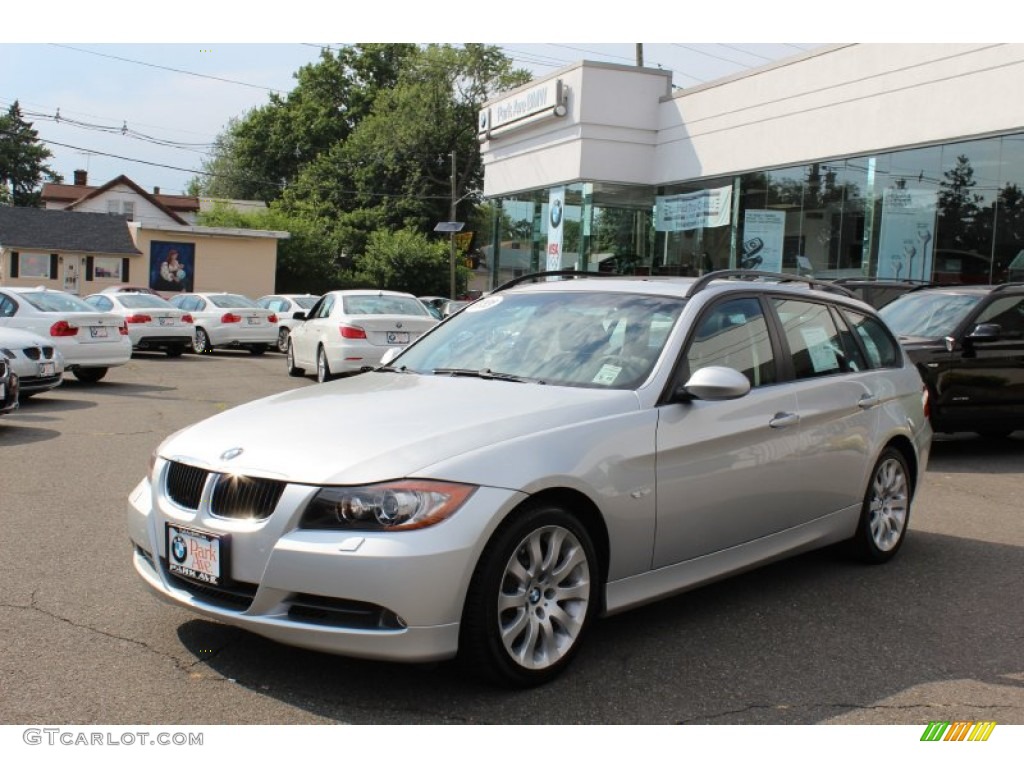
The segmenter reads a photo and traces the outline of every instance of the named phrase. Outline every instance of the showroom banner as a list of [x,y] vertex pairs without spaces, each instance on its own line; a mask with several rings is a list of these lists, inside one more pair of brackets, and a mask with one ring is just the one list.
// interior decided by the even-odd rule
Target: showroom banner
[[731,223],[732,193],[732,185],[690,193],[656,197],[656,213],[655,230],[669,232],[726,226]]
[[748,269],[764,271],[781,272],[783,265],[783,249],[785,230],[785,212],[772,210],[746,210],[744,219],[742,251],[739,255],[737,267],[741,269]]
[[195,266],[195,243],[152,241],[150,248],[150,266],[149,287],[157,291],[176,292],[189,292],[193,290],[193,281]]
[[929,246],[933,242],[936,217],[936,193],[928,190],[907,190],[894,188],[885,190],[883,197],[882,217],[879,241],[877,277],[926,281],[931,279],[933,264],[933,249]]
[[564,203],[565,188],[560,186],[552,188],[549,193],[548,216],[548,240],[546,266],[546,270],[550,271],[561,270],[562,264]]

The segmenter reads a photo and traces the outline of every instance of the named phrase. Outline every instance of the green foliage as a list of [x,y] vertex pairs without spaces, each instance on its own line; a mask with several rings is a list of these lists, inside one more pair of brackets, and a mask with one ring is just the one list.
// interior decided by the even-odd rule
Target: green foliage
[[59,182],[63,179],[53,172],[45,162],[53,153],[38,141],[38,133],[23,119],[19,102],[15,101],[5,115],[0,115],[0,203],[9,202],[15,206],[26,207],[39,207],[42,180]]
[[414,229],[403,229],[396,231],[378,230],[370,235],[366,252],[355,260],[356,278],[362,285],[379,289],[407,291],[416,295],[447,295],[449,288],[449,242],[430,238]]

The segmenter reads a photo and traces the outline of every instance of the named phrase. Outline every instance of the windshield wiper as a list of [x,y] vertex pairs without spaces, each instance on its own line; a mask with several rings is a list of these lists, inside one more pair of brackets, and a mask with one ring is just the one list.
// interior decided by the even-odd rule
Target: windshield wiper
[[546,383],[541,380],[518,376],[513,374],[498,372],[494,372],[487,368],[481,369],[445,368],[436,368],[431,372],[435,375],[462,376],[493,380],[507,381],[521,383]]
[[404,365],[396,368],[396,367],[389,365],[383,365],[371,370],[407,374],[416,374],[417,372]]

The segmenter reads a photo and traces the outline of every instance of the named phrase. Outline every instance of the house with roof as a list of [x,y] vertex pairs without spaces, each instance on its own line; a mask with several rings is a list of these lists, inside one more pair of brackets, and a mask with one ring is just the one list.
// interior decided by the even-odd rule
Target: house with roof
[[126,284],[135,279],[144,279],[143,253],[138,249],[125,217],[105,214],[12,207],[0,207],[0,286],[44,286],[83,295],[100,290],[108,285]]
[[[158,187],[149,192],[123,174],[99,186],[89,185],[86,171],[75,171],[73,184],[44,184],[41,196],[45,212],[102,215],[120,220],[129,233],[137,253],[127,264],[126,273],[92,273],[91,284],[74,291],[83,295],[117,284],[145,285],[163,293],[186,291],[231,291],[255,297],[274,292],[278,241],[289,237],[289,232],[200,226],[196,224],[198,212],[213,206],[215,201],[184,195],[163,195]],[[222,201],[249,212],[266,205],[260,201]],[[166,279],[167,269],[160,269],[173,258],[178,264],[173,279]],[[60,261],[53,287],[63,287],[64,261]],[[77,268],[84,275],[88,267],[84,253]],[[72,270],[76,269],[74,259],[69,253],[66,260]],[[9,278],[9,272],[5,272],[0,283]]]

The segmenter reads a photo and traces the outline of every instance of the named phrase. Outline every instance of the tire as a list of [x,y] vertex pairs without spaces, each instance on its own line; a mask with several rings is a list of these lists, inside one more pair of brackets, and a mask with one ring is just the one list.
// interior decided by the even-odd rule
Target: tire
[[203,327],[197,327],[195,331],[195,339],[192,347],[197,354],[207,354],[213,351],[211,346],[208,334]]
[[248,348],[251,355],[258,356],[265,354],[268,345],[264,344],[255,344],[248,347]]
[[185,347],[177,345],[173,345],[165,348],[165,352],[167,357],[172,358],[180,357],[185,351]]
[[317,359],[317,382],[324,383],[329,381],[333,378],[324,348],[318,346]]
[[277,350],[282,353],[287,353],[290,331],[286,326],[279,329],[277,344]]
[[460,631],[459,658],[470,671],[502,686],[524,688],[546,683],[564,671],[576,653],[597,609],[600,568],[591,538],[579,520],[558,506],[544,504],[520,509],[495,533],[477,564],[466,599]]
[[296,366],[294,360],[294,354],[293,345],[289,339],[286,350],[286,366],[288,375],[294,377],[300,377],[305,374],[305,370]]
[[856,533],[850,542],[853,554],[862,561],[873,564],[884,563],[894,557],[905,539],[909,519],[912,496],[910,474],[906,460],[901,452],[888,446],[882,453],[872,471],[866,492]]
[[85,383],[96,383],[105,377],[109,368],[77,368],[72,371],[75,378]]

